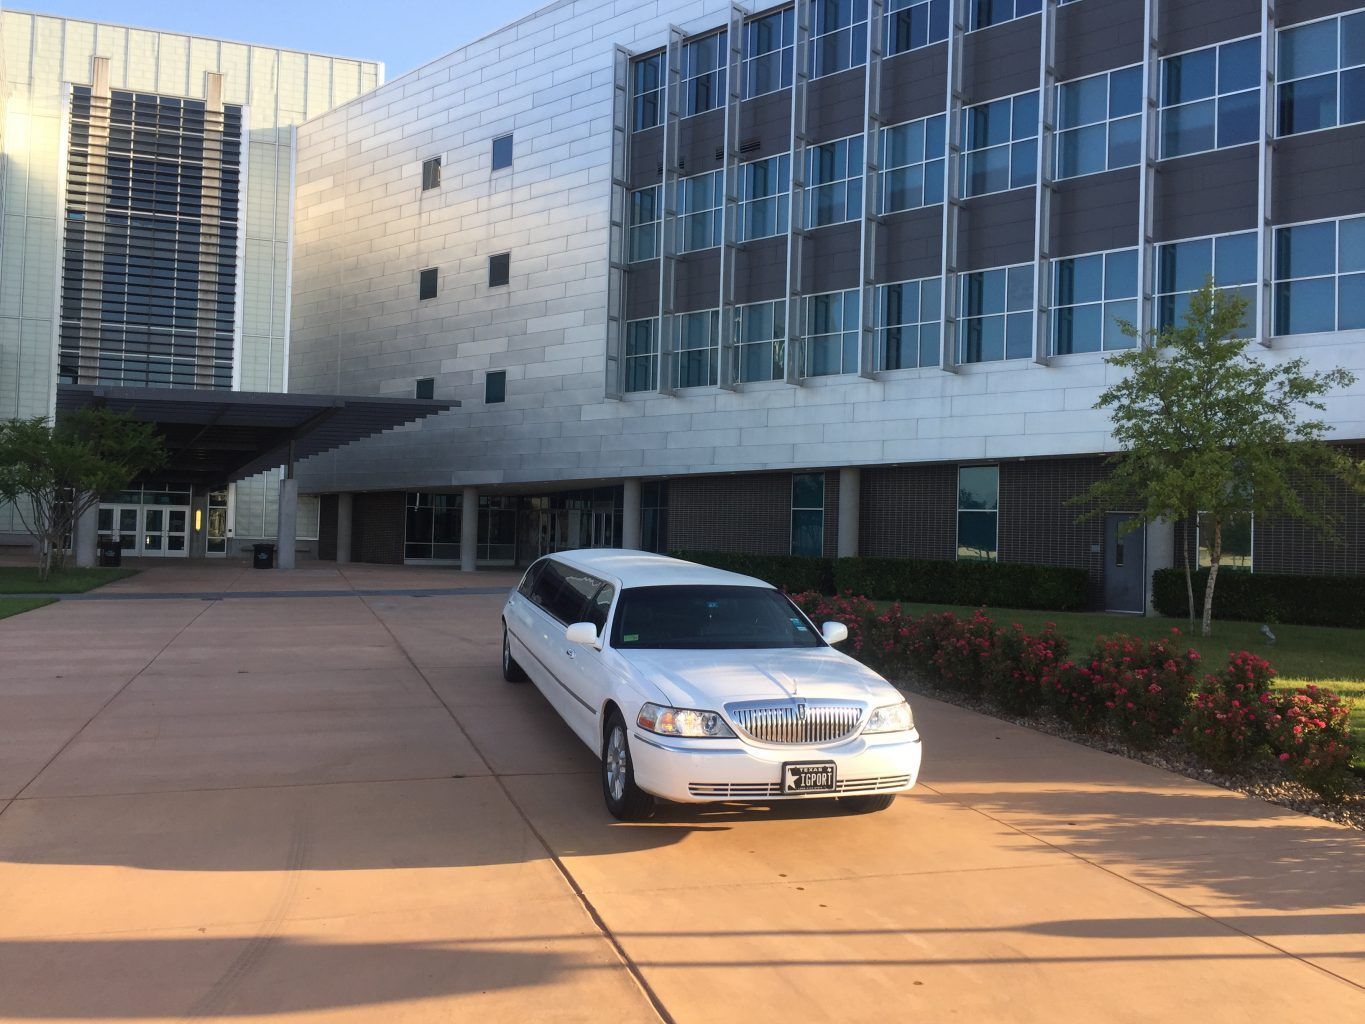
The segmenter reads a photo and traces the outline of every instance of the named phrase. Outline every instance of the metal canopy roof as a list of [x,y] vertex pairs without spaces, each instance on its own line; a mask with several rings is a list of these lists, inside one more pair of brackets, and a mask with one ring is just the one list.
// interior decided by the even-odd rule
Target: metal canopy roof
[[170,459],[161,473],[212,484],[241,480],[290,462],[304,459],[459,406],[457,401],[446,401],[208,390],[120,387],[61,384],[57,388],[56,413],[101,407],[127,414],[140,421],[155,423],[166,444]]

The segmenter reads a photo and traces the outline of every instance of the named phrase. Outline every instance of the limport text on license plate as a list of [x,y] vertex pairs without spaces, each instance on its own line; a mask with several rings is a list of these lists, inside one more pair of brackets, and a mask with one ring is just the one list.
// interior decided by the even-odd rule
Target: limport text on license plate
[[789,763],[783,764],[783,793],[835,792],[835,766],[833,762],[809,762]]

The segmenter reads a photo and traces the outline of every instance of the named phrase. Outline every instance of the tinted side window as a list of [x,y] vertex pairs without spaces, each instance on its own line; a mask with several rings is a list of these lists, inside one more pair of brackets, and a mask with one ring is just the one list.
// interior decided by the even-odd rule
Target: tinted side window
[[518,592],[524,597],[531,598],[535,583],[545,565],[545,561],[541,560],[533,564],[526,572],[518,588]]
[[588,603],[603,585],[603,581],[579,570],[561,566],[564,574],[564,586],[561,592],[561,605],[564,613],[559,616],[564,622],[569,623],[589,620]]
[[594,624],[598,630],[599,635],[604,631],[612,602],[614,598],[614,588],[609,584],[604,584],[597,591],[588,603],[585,620]]
[[552,560],[547,560],[532,588],[531,600],[560,621],[566,624],[581,621],[585,603],[601,585],[601,581],[587,574]]

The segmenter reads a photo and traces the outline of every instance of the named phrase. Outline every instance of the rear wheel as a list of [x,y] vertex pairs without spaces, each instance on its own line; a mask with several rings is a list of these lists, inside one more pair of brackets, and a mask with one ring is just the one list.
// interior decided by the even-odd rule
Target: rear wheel
[[501,662],[503,679],[508,682],[525,682],[528,678],[524,671],[511,654],[508,631],[504,623],[503,633]]
[[613,817],[623,821],[637,821],[652,817],[654,810],[654,797],[636,787],[626,725],[620,713],[613,710],[608,717],[602,751],[601,779],[606,806]]
[[884,810],[892,806],[896,794],[875,795],[844,797],[838,798],[837,802],[840,808],[849,813],[858,814],[872,813]]

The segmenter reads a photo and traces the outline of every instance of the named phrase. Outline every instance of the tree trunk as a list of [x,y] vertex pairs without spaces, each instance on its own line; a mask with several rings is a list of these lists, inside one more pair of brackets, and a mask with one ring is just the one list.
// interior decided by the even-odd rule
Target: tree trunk
[[[1183,539],[1182,546],[1183,565],[1187,592],[1188,612],[1188,629],[1193,632],[1195,621],[1195,602],[1193,590],[1189,537],[1187,536]],[[1190,523],[1197,523],[1197,515],[1186,520]]]
[[1205,590],[1201,636],[1206,637],[1211,637],[1211,619],[1213,599],[1216,581],[1221,559],[1221,517],[1215,516],[1210,516],[1210,522],[1212,526],[1212,542],[1210,546],[1210,570]]

